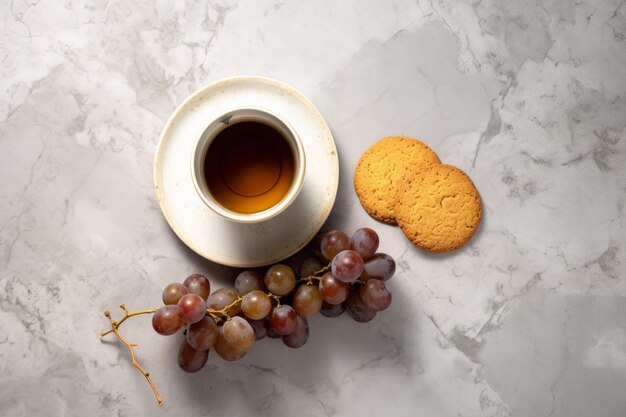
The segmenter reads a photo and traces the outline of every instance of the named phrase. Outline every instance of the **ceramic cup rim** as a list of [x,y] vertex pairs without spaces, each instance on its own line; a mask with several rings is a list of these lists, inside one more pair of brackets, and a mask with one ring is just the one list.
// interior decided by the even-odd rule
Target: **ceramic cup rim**
[[[219,215],[227,220],[239,223],[259,223],[275,217],[288,208],[295,200],[302,189],[306,170],[306,158],[304,148],[301,140],[297,133],[287,121],[272,111],[258,107],[246,106],[232,109],[218,117],[208,124],[196,140],[191,157],[191,174],[195,190],[206,206]],[[205,158],[208,148],[217,135],[230,126],[243,121],[257,121],[266,124],[280,132],[287,141],[294,155],[295,168],[294,179],[289,190],[279,202],[271,207],[262,211],[253,213],[241,213],[230,210],[222,205],[213,198],[206,183],[204,172],[204,166]]]

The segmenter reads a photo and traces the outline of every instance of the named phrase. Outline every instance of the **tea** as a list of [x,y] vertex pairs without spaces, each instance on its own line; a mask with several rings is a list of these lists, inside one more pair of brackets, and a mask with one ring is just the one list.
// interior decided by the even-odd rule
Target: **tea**
[[226,209],[239,213],[255,213],[268,209],[281,201],[291,188],[295,173],[295,157],[287,138],[282,133],[270,126],[257,121],[245,121],[228,126],[215,137],[209,146],[204,163],[204,174],[209,191],[215,200]]

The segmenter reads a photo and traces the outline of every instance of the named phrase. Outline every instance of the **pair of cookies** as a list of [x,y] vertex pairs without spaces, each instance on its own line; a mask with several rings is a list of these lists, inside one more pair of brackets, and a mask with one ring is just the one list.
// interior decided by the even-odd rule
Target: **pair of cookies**
[[480,197],[470,178],[462,171],[454,166],[442,164],[438,156],[430,147],[418,140],[405,137],[392,136],[383,138],[368,149],[361,157],[355,169],[354,184],[356,192],[364,209],[373,217],[384,222],[399,225],[405,235],[417,246],[423,249],[435,252],[445,252],[455,250],[464,244],[472,237],[480,222],[481,216],[481,208]]

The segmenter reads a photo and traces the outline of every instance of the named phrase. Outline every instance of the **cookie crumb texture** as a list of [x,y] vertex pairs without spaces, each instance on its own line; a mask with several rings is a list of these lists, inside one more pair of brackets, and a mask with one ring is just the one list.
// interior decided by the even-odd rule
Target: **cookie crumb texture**
[[433,252],[446,252],[455,250],[464,245],[474,234],[481,220],[481,203],[479,194],[471,180],[464,172],[457,168],[449,165],[442,164],[432,166],[424,170],[414,171],[413,175],[408,175],[399,190],[395,208],[397,222],[406,236],[418,247]]
[[361,204],[368,214],[381,221],[392,224],[397,223],[394,209],[397,190],[402,184],[409,170],[418,169],[423,169],[434,164],[440,164],[438,156],[430,147],[418,140],[410,138],[397,136],[390,136],[382,139],[371,146],[360,158],[355,169],[354,178],[354,187]]

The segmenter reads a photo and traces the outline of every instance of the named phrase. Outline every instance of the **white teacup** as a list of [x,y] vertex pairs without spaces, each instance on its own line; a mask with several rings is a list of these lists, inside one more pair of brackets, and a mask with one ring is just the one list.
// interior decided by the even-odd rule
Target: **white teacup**
[[[192,152],[191,169],[192,180],[196,191],[204,203],[212,210],[227,220],[240,223],[256,223],[265,221],[278,215],[290,206],[295,200],[302,188],[305,176],[306,164],[304,148],[295,130],[283,119],[274,113],[258,108],[238,108],[228,112],[210,122],[198,139]],[[256,212],[239,212],[229,208],[220,202],[212,192],[207,180],[205,169],[205,163],[210,146],[223,131],[242,122],[257,122],[270,127],[279,133],[284,138],[292,153],[294,162],[293,179],[289,188],[279,201],[270,207]],[[222,174],[222,181],[227,182]],[[282,175],[282,170],[278,175]]]

